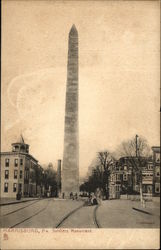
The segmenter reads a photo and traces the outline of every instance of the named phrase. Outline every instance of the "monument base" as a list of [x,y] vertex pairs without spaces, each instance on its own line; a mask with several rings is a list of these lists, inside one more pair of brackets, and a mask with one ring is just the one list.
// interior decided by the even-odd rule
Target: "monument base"
[[63,192],[62,190],[61,194],[61,198],[66,199],[73,199],[71,198],[75,199],[79,197],[79,188],[78,190],[70,191],[65,191]]

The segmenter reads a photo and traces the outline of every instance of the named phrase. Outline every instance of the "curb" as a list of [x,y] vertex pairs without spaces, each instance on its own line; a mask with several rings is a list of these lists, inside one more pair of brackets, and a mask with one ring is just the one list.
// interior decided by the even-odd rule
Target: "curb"
[[22,203],[30,201],[39,200],[41,200],[41,198],[36,198],[34,199],[25,200],[19,201],[15,201],[8,203],[4,203],[0,204],[0,206],[4,206],[16,204]]
[[132,209],[137,211],[140,212],[150,215],[151,215],[153,214],[144,210],[139,209],[134,207],[132,207]]

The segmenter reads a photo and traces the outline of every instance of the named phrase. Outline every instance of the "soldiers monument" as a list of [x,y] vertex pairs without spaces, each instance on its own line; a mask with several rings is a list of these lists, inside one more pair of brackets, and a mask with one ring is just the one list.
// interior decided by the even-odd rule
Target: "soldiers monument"
[[64,192],[64,197],[67,198],[69,197],[71,192],[74,194],[79,192],[79,139],[78,116],[78,33],[76,28],[74,24],[69,32],[68,47],[68,52],[67,75],[66,97],[65,118],[64,142],[63,162],[62,171],[62,195]]

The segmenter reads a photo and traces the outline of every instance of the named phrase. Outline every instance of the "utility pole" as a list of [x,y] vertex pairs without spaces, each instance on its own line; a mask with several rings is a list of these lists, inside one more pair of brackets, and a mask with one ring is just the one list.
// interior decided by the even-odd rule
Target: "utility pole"
[[137,138],[140,136],[136,135],[136,158],[138,156],[137,153],[138,149],[137,144]]

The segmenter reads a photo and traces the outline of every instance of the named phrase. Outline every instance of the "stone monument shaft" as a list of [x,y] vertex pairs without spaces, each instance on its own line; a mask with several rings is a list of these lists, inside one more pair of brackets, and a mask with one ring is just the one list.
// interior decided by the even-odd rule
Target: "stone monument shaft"
[[65,119],[64,150],[63,155],[62,178],[62,191],[67,197],[72,192],[74,193],[79,192],[79,146],[78,111],[78,33],[74,24],[71,29],[69,34],[68,45],[68,53],[67,76],[66,96]]

